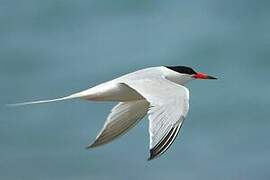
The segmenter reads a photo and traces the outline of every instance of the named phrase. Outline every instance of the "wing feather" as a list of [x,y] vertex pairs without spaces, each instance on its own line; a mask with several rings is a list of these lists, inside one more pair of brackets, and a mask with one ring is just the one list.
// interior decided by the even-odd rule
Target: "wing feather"
[[166,152],[173,142],[178,134],[184,120],[188,112],[189,106],[189,92],[187,88],[181,85],[176,84],[168,80],[163,77],[153,77],[148,79],[134,80],[125,83],[143,96],[150,104],[150,110],[148,111],[149,117],[149,123],[150,145],[149,144],[150,152],[150,156],[149,160],[153,159],[157,157]]
[[176,138],[178,134],[183,123],[183,121],[180,121],[176,123],[167,134],[167,135],[163,137],[161,141],[154,147],[151,149],[150,150],[150,157],[147,159],[150,160],[154,159],[160,156],[167,151],[172,144]]
[[102,129],[96,138],[96,139],[93,144],[92,144],[86,147],[91,148],[103,145],[104,144],[108,143],[115,139],[124,134],[133,127],[146,115],[148,110],[149,104],[147,101],[143,100],[138,100],[140,101],[121,102],[112,109]]

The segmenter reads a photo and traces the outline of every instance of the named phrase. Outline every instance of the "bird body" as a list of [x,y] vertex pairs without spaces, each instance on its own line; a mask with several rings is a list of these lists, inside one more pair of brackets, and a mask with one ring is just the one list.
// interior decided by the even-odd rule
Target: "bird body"
[[156,67],[148,68],[140,70],[127,74],[115,79],[101,84],[84,91],[71,95],[71,97],[78,98],[95,101],[121,101],[119,102],[128,101],[139,100],[145,98],[140,94],[136,92],[136,91],[129,87],[130,83],[134,81],[144,81],[144,84],[147,85],[147,81],[158,78],[159,77],[163,77],[169,80],[178,84],[184,85],[188,81],[193,79],[188,76],[186,76],[173,71],[165,67],[161,66],[162,67]]
[[130,129],[136,125],[144,116],[149,115],[150,153],[149,160],[156,158],[165,152],[171,145],[175,139],[187,115],[189,108],[189,91],[184,85],[188,82],[195,79],[216,79],[203,73],[198,73],[189,67],[181,66],[175,66],[169,67],[161,66],[159,67],[153,67],[140,70],[124,75],[120,77],[96,86],[84,91],[61,98],[51,100],[39,101],[16,104],[14,105],[22,105],[35,104],[58,101],[77,98],[94,101],[115,101],[119,102],[111,111],[102,129],[94,142],[87,147],[90,148],[96,147],[108,143],[127,132]]

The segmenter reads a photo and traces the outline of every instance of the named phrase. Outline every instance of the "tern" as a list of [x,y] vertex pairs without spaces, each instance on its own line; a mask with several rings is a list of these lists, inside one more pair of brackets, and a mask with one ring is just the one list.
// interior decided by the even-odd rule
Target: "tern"
[[149,146],[150,152],[150,156],[148,160],[151,160],[158,157],[168,150],[177,136],[187,115],[189,108],[189,91],[184,85],[192,80],[199,79],[217,79],[204,73],[194,71],[192,68],[184,66],[160,66],[147,68],[130,73],[88,89],[65,97],[49,100],[36,101],[16,104],[12,104],[18,106],[22,105],[37,104],[59,101],[78,98],[79,99],[95,101],[115,101],[119,102],[111,111],[102,129],[97,136],[94,142],[86,148],[94,148],[108,143],[124,134],[133,127],[148,114],[149,122],[149,128],[150,142]]

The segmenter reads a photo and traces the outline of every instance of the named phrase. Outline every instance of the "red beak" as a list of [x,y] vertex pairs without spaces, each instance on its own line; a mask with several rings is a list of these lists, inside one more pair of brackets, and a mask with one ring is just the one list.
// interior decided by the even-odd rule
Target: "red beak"
[[210,76],[204,73],[198,72],[200,73],[196,73],[193,77],[197,79],[218,79],[212,76]]

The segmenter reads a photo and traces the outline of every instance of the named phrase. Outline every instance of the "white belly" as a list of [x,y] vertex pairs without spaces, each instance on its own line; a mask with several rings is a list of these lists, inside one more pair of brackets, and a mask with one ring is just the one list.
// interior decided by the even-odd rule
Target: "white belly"
[[122,102],[129,101],[144,99],[141,95],[131,88],[126,85],[122,83],[117,83],[109,82],[94,87],[85,91],[83,91],[77,94],[78,95],[83,99],[97,101],[118,101]]

